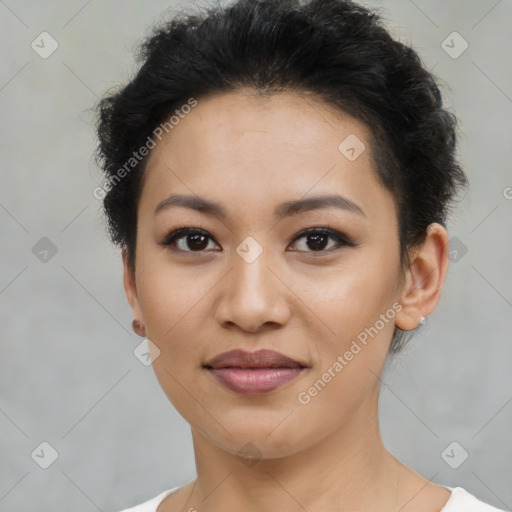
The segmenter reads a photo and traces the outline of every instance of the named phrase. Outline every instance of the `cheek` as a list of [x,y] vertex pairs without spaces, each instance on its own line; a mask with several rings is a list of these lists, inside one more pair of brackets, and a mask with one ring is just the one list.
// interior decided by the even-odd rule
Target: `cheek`
[[360,251],[360,255],[347,259],[347,263],[317,274],[313,277],[307,276],[296,280],[299,293],[304,302],[317,316],[318,321],[324,325],[332,347],[333,341],[338,341],[338,349],[343,348],[343,344],[349,343],[361,333],[376,325],[385,338],[394,328],[394,310],[389,312],[383,324],[379,320],[380,316],[390,310],[395,299],[394,291],[398,274],[392,270],[396,267],[393,259],[380,252],[380,258],[375,258],[368,252]]
[[311,346],[314,352],[314,369],[302,390],[307,395],[303,401],[297,395],[298,403],[314,402],[314,406],[307,408],[312,412],[329,406],[329,402],[336,405],[337,414],[342,416],[355,407],[373,387],[388,354],[394,328],[394,319],[396,312],[392,305],[385,285],[368,275],[363,278],[360,275],[335,282],[332,279],[324,294],[309,298],[323,323],[329,328],[329,336],[319,336]]
[[[197,405],[205,402],[204,391],[197,383],[203,378],[201,365],[204,346],[212,341],[204,338],[210,333],[205,326],[209,315],[205,309],[207,294],[214,284],[205,275],[204,279],[193,279],[184,271],[170,265],[151,265],[144,273],[141,280],[142,284],[139,295],[146,326],[146,335],[158,348],[160,352],[152,365],[159,384],[170,401],[182,416],[192,424],[196,424],[195,418],[202,418],[205,412]],[[199,423],[205,422],[204,417]]]
[[214,283],[205,271],[203,278],[199,279],[192,276],[187,277],[189,273],[169,265],[153,266],[143,274],[142,285],[139,290],[139,299],[146,324],[148,337],[157,344],[162,351],[168,350],[170,345],[182,347],[187,347],[201,330],[206,319],[205,313],[202,309],[207,295]]
[[[315,442],[319,436],[327,435],[340,427],[352,418],[361,407],[366,411],[373,410],[373,401],[378,395],[379,377],[388,354],[394,328],[394,319],[396,312],[392,307],[392,299],[386,278],[376,279],[380,273],[375,268],[373,272],[352,272],[349,276],[327,279],[322,294],[310,295],[310,300],[321,319],[336,334],[318,338],[314,345],[315,365],[310,375],[301,384],[294,397],[297,416],[300,420],[304,444]],[[322,418],[321,428],[317,419]]]
[[[374,401],[378,398],[379,381],[382,359],[386,351],[374,350],[365,352],[364,349],[344,366],[342,370],[337,372],[332,362],[312,377],[310,381],[296,395],[294,419],[301,425],[302,441],[305,445],[311,444],[339,429],[352,420],[358,411],[362,411],[369,423],[374,419],[370,417],[375,407]],[[381,352],[380,357],[375,357],[377,352]]]

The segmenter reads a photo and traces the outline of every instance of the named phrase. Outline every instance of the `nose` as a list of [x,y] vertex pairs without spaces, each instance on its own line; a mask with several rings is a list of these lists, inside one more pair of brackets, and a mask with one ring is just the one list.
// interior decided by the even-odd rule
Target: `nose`
[[220,295],[216,303],[215,317],[218,323],[224,327],[238,326],[242,330],[253,333],[272,326],[276,328],[285,325],[290,317],[290,304],[288,296],[288,289],[278,276],[279,272],[274,269],[265,249],[256,260],[248,263],[234,251],[232,259],[232,269],[221,282]]

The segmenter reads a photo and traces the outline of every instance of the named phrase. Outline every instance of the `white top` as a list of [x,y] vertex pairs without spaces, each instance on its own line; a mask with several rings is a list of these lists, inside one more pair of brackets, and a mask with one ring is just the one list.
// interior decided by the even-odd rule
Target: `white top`
[[[481,501],[461,487],[453,487],[442,486],[451,491],[451,495],[447,502],[440,512],[505,512]],[[165,498],[179,487],[176,487],[169,490],[165,491],[153,498],[132,508],[125,509],[119,512],[156,512],[158,506]]]

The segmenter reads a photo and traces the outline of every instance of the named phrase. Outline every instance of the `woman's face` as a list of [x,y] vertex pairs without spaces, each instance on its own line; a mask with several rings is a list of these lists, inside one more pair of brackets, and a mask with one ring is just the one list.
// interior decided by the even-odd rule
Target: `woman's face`
[[[377,182],[370,153],[366,126],[316,100],[285,92],[263,99],[241,93],[231,93],[199,100],[197,105],[158,143],[149,156],[138,212],[135,280],[125,264],[125,287],[136,318],[144,323],[147,337],[160,351],[153,364],[159,383],[175,407],[196,431],[229,452],[236,453],[249,442],[266,458],[280,457],[306,448],[349,425],[361,427],[376,415],[380,371],[387,356],[399,307],[400,281],[398,224],[393,196]],[[213,358],[234,349],[251,353],[262,349],[275,351],[292,360],[270,357],[237,359],[237,354],[212,364]],[[184,227],[202,232],[185,233],[171,241],[170,233]],[[198,207],[200,200],[215,204],[219,211]],[[189,199],[188,205],[171,198],[179,195]]]

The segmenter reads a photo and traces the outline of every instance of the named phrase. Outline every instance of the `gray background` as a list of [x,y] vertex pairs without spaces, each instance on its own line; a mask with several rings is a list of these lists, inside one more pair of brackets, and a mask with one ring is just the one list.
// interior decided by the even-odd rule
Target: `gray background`
[[[1,127],[0,250],[1,351],[0,388],[0,511],[117,510],[141,502],[171,487],[181,485],[196,477],[189,428],[166,399],[152,372],[132,354],[141,339],[131,332],[131,314],[123,292],[120,254],[107,241],[98,200],[92,195],[101,178],[92,157],[95,143],[91,107],[108,88],[126,80],[134,70],[133,47],[167,8],[170,17],[180,5],[193,8],[193,2],[96,0],[40,1],[0,0],[1,45],[0,90]],[[511,0],[449,1],[391,0],[366,4],[381,7],[393,33],[419,50],[426,65],[442,80],[446,102],[461,119],[460,157],[472,183],[468,195],[460,202],[449,225],[450,235],[457,239],[441,303],[424,328],[413,339],[408,349],[391,363],[385,375],[381,405],[382,428],[385,441],[394,454],[424,476],[444,485],[461,486],[499,508],[511,510],[512,504],[512,297],[511,246],[512,192],[511,154],[512,80],[512,4]],[[43,60],[30,46],[42,31],[48,31],[60,46],[49,58]],[[440,455],[455,440],[470,454],[468,460],[453,470]],[[467,50],[455,60],[440,45],[455,30],[470,44]],[[50,455],[36,450],[43,440],[53,445],[59,456],[47,470],[41,468],[30,455],[35,449],[41,463]],[[56,255],[40,253],[36,243],[45,236],[57,247]],[[463,452],[458,448],[449,453],[456,462]],[[461,40],[447,41],[457,51]]]

